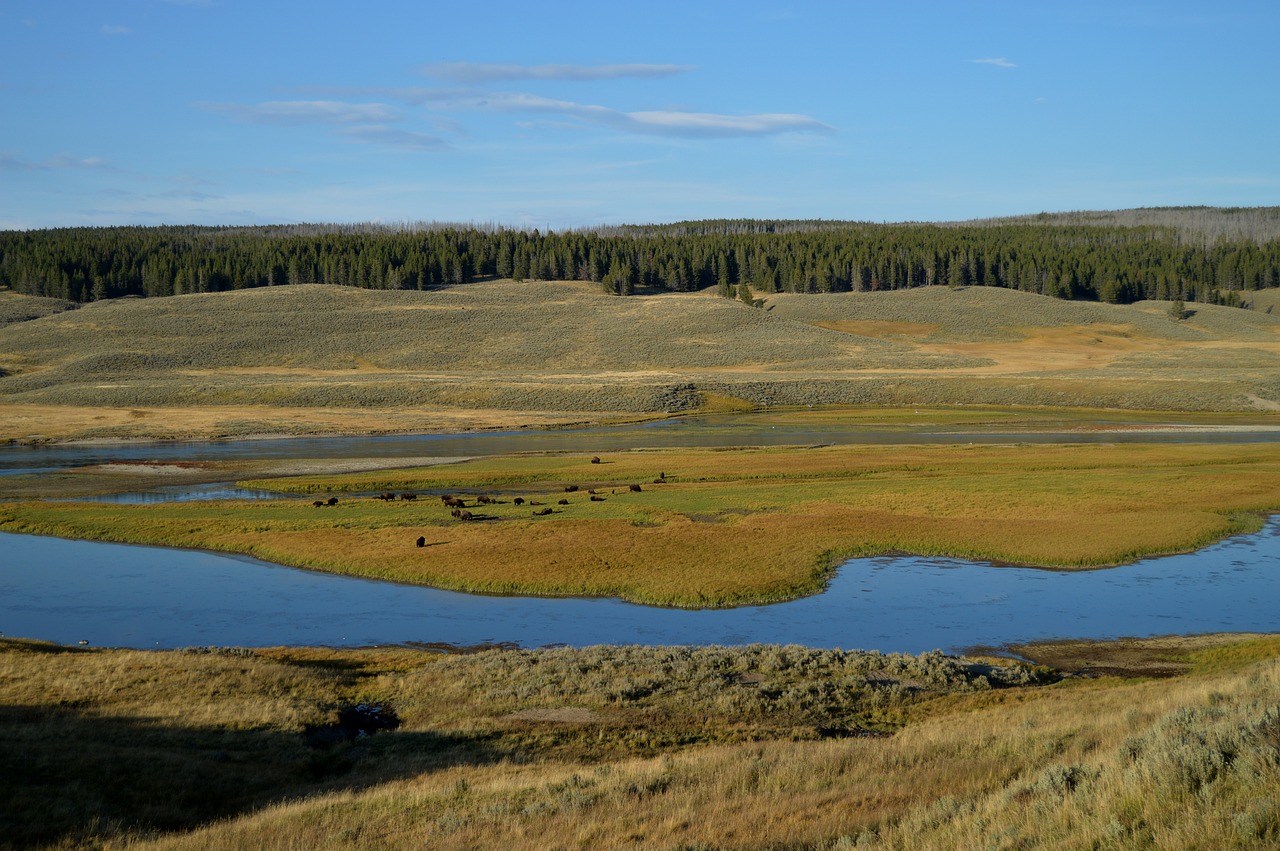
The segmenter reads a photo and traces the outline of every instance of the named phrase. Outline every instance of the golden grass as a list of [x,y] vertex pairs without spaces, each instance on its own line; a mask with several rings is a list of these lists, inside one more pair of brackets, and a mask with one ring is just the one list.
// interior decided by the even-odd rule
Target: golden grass
[[[339,499],[337,506],[316,508],[304,500],[168,504],[139,506],[80,503],[0,504],[0,530],[238,552],[290,565],[469,591],[622,597],[633,601],[682,606],[717,606],[780,600],[818,591],[834,565],[845,557],[895,551],[1057,567],[1109,566],[1149,554],[1185,551],[1260,525],[1259,514],[1280,509],[1280,450],[1271,445],[1094,445],[846,446],[779,449],[644,451],[605,454],[600,465],[577,455],[507,456],[423,468],[244,482]],[[447,492],[465,496],[476,521],[455,521],[436,495]],[[421,492],[416,502],[385,502],[351,492]],[[516,495],[554,509],[551,516],[535,518],[529,505],[514,505]],[[497,505],[475,506],[480,493],[501,500]],[[599,490],[605,501],[588,501],[587,489]],[[651,484],[663,472],[666,484]]]
[[763,312],[701,292],[617,299],[574,283],[492,281],[432,292],[362,290],[314,285],[97,303],[71,311],[0,325],[0,439],[132,438],[431,430],[490,425],[510,426],[665,413],[788,405],[1006,404],[1225,410],[1265,409],[1280,403],[1274,380],[1280,320],[1260,312],[1198,304],[1187,321],[1173,321],[1162,302],[1125,306],[1070,302],[994,288],[923,288],[901,292],[818,295],[774,294]]
[[[30,642],[0,641],[0,710],[9,722],[0,744],[0,839],[35,847],[96,846],[150,848],[791,848],[1273,848],[1280,839],[1280,636],[1183,640],[1173,655],[1196,664],[1180,676],[1158,680],[1072,679],[1053,685],[985,689],[963,681],[928,684],[928,672],[961,669],[944,657],[856,657],[884,668],[874,689],[838,675],[842,654],[798,648],[608,648],[506,652],[446,657],[404,649],[352,650],[296,649],[201,653],[61,649]],[[403,725],[393,732],[309,748],[304,728],[333,718],[340,705],[372,699],[396,710]],[[800,716],[836,726],[879,704],[899,710],[893,736],[821,739],[795,724]],[[810,699],[780,713],[768,707],[788,695]],[[1143,642],[1130,642],[1122,656],[1144,652]],[[1169,654],[1158,638],[1145,653]]]

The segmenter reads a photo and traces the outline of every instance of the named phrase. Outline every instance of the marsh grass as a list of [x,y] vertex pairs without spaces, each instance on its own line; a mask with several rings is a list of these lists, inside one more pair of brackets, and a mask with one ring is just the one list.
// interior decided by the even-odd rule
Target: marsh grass
[[[178,503],[137,506],[87,503],[0,503],[0,528],[8,531],[244,553],[284,564],[461,590],[522,594],[619,596],[637,602],[700,607],[782,600],[816,592],[842,558],[893,551],[1058,567],[1092,567],[1117,564],[1150,554],[1185,551],[1260,525],[1260,513],[1280,509],[1280,457],[1270,445],[844,446],[780,449],[698,450],[608,453],[599,465],[577,455],[517,455],[405,470],[246,481],[243,485],[338,498],[337,506],[314,508],[308,500]],[[458,522],[438,498],[443,493],[465,497],[476,521]],[[363,494],[414,491],[418,500],[386,502]],[[552,515],[536,518],[516,497],[552,508]],[[480,494],[496,499],[498,504],[476,506]],[[589,501],[588,489],[598,490],[605,500]],[[419,535],[431,546],[414,547]]]
[[[157,848],[443,847],[504,848],[694,847],[827,849],[857,847],[1271,848],[1280,837],[1275,789],[1280,787],[1280,637],[1256,636],[1156,643],[1150,651],[1191,665],[1172,679],[1045,679],[1042,669],[997,660],[813,650],[793,647],[548,649],[449,656],[409,649],[207,649],[200,653],[85,650],[11,640],[0,641],[0,708],[9,723],[0,744],[0,840],[31,847],[93,845]],[[399,714],[398,730],[317,747],[308,744],[307,727],[332,722],[341,706],[375,700]],[[1122,655],[1140,653],[1143,642],[1131,642]],[[1105,660],[1110,644],[1090,651]],[[857,735],[869,727],[892,735]]]

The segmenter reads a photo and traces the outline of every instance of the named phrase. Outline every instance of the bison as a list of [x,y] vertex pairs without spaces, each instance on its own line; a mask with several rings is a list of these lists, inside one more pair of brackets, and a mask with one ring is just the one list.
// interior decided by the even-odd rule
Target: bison
[[416,547],[421,548],[425,547],[426,543],[424,536],[421,536],[416,539]]
[[590,463],[595,464],[600,464],[601,460],[599,456],[594,456],[590,459]]
[[638,484],[629,484],[629,492],[642,492],[642,487]]
[[568,492],[570,493],[575,492],[579,490],[579,485],[568,485],[564,487],[564,492]]
[[544,516],[552,514],[553,509],[549,507],[538,510],[532,512],[533,516]]
[[604,501],[607,499],[601,496],[595,495],[590,495],[590,501]]
[[336,506],[340,501],[335,497],[330,497],[326,503],[329,506]]
[[516,497],[513,499],[513,503],[518,506],[524,504],[525,500],[521,497]]
[[558,505],[566,506],[570,504],[569,500],[567,499],[562,499],[558,500]]

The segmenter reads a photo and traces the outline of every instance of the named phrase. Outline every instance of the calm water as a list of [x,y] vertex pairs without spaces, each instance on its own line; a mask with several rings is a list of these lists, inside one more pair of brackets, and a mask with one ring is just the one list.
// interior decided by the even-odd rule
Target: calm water
[[797,643],[812,646],[916,652],[1060,637],[1107,637],[1224,631],[1280,631],[1280,520],[1274,519],[1258,534],[1234,538],[1193,554],[1153,559],[1114,569],[1072,573],[994,566],[948,559],[893,557],[851,560],[842,567],[826,593],[789,603],[729,610],[685,611],[638,606],[607,599],[550,599],[477,596],[333,576],[209,553],[0,534],[0,633],[72,644],[83,639],[94,645],[167,648],[197,645],[372,645],[413,641],[464,644],[511,642],[530,647],[557,644],[581,646],[604,643],[689,644]]
[[1000,443],[1197,442],[1203,443],[1280,442],[1280,430],[1261,427],[1257,430],[1209,433],[1149,432],[1077,432],[1035,433],[967,430],[970,426],[867,430],[857,424],[830,423],[817,427],[761,424],[734,417],[702,417],[614,427],[454,434],[188,442],[158,442],[111,445],[0,446],[0,475],[51,472],[65,468],[126,461],[309,460],[315,459],[478,456],[527,451],[605,452],[642,447],[648,448],[839,444]]

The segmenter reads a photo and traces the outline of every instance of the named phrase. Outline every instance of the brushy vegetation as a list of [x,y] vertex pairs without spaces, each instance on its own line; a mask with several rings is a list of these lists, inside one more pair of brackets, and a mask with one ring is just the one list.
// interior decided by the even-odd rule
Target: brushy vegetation
[[[0,757],[0,842],[33,847],[241,848],[345,847],[846,849],[856,847],[1271,848],[1280,840],[1280,660],[1280,637],[1188,639],[1176,653],[1156,639],[1155,655],[1176,657],[1186,671],[1166,679],[1057,679],[1044,667],[993,660],[814,650],[796,647],[547,649],[454,656],[402,648],[356,650],[203,648],[171,652],[78,649],[12,640],[0,641],[0,710],[7,722]],[[358,706],[372,706],[398,723],[390,732],[346,735],[340,721]],[[1124,654],[1142,653],[1146,642],[1125,642]]]
[[[696,607],[776,601],[818,591],[842,558],[894,551],[1063,567],[1110,565],[1147,555],[1195,549],[1224,536],[1260,527],[1260,513],[1280,510],[1280,457],[1272,445],[1083,445],[834,446],[806,448],[606,452],[598,465],[585,455],[527,455],[486,458],[422,468],[245,481],[246,486],[310,494],[338,504],[315,507],[310,500],[179,503],[148,505],[37,502],[0,504],[0,530],[80,538],[230,551],[291,565],[468,591],[556,595],[616,596],[639,602]],[[448,494],[465,499],[472,520],[456,519],[440,498]],[[378,500],[384,492],[413,493],[417,499]]]
[[[377,429],[377,411],[396,428],[438,428],[462,411],[510,412],[518,424],[730,408],[837,405],[1023,405],[1168,410],[1254,410],[1280,407],[1273,360],[1280,355],[1280,316],[1199,304],[1185,321],[1172,320],[1164,302],[1124,306],[1071,302],[994,288],[924,288],[900,292],[770,296],[763,311],[705,293],[613,299],[583,284],[499,281],[430,292],[379,292],[340,287],[302,286],[168,298],[114,300],[0,327],[0,437],[27,438],[43,433],[21,410],[56,407],[197,411],[214,435],[330,428],[360,410],[364,429]],[[159,416],[120,423],[104,413],[101,421],[85,415],[74,435],[82,437],[182,436],[179,418]],[[291,412],[290,419],[268,416],[272,408]]]

